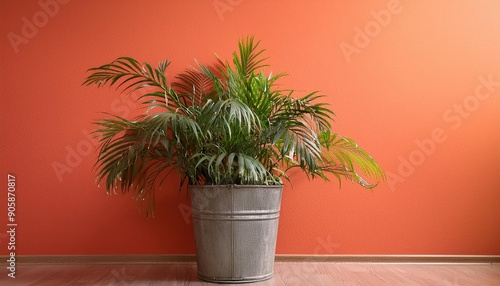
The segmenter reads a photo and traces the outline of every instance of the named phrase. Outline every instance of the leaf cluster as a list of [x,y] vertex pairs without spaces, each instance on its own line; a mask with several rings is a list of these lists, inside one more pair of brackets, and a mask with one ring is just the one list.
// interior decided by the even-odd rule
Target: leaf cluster
[[89,70],[83,85],[112,86],[122,95],[141,92],[137,102],[146,108],[146,112],[139,117],[128,119],[112,115],[95,123],[99,126],[94,132],[101,142],[96,164],[98,182],[104,182],[108,192],[132,192],[138,203],[146,202],[148,216],[154,209],[155,191],[163,185],[171,173],[180,174],[180,187],[186,184],[218,184],[269,185],[282,184],[290,169],[298,168],[312,178],[319,177],[326,180],[332,176],[340,182],[342,178],[349,179],[369,189],[376,185],[367,182],[357,171],[377,181],[385,178],[384,172],[371,156],[353,141],[332,131],[333,113],[327,104],[320,102],[323,96],[313,92],[300,97],[294,96],[293,90],[278,89],[277,80],[286,74],[265,74],[263,70],[266,65],[262,50],[252,36],[239,41],[237,49],[230,62],[217,59],[215,65],[207,66],[197,63],[197,69],[189,69],[176,76],[173,82],[169,83],[165,74],[169,61],[161,61],[156,68],[129,57],[120,57],[110,63]]

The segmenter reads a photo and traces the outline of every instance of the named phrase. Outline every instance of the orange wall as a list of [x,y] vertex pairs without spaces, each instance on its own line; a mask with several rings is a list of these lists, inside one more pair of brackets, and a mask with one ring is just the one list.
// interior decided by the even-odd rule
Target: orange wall
[[322,90],[338,116],[336,126],[339,132],[355,139],[377,159],[389,175],[389,180],[371,192],[347,182],[340,191],[336,183],[311,182],[299,174],[292,175],[293,187],[287,186],[284,194],[277,249],[282,254],[500,254],[500,45],[500,1],[472,1],[388,0],[372,1],[269,1],[215,0],[199,1],[39,0],[28,1],[2,0],[0,4],[1,41],[0,84],[1,95],[0,116],[0,254],[7,255],[7,173],[16,175],[16,248],[16,255],[139,254],[191,254],[194,249],[186,192],[159,193],[156,219],[148,220],[137,212],[130,196],[109,196],[95,185],[92,171],[97,149],[87,134],[95,127],[90,123],[106,111],[126,116],[136,112],[130,101],[118,99],[110,90],[81,87],[87,69],[126,55],[153,63],[166,58],[172,61],[170,76],[193,64],[193,58],[208,64],[216,51],[224,59],[234,50],[238,39],[253,34],[262,41],[274,71],[285,71],[290,74],[281,84],[302,91]]

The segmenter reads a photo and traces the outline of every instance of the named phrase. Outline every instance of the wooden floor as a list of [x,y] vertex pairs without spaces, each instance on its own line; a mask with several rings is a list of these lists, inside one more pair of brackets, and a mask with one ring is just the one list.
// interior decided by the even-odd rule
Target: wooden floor
[[[265,285],[271,286],[278,285],[390,285],[436,285],[440,286],[465,285],[479,286],[492,285],[500,285],[500,265],[496,264],[427,264],[371,263],[276,262],[274,277],[269,280],[246,285],[258,286]],[[7,276],[4,269],[0,278],[0,285],[31,285],[35,286],[90,285],[216,285],[201,281],[197,278],[196,263],[163,263],[165,264],[103,265],[17,265],[15,280]]]

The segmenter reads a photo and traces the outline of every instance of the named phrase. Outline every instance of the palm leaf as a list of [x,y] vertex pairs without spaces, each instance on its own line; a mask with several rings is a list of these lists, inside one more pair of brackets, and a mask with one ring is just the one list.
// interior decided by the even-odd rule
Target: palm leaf
[[312,92],[300,97],[296,96],[293,90],[283,90],[278,87],[278,80],[287,74],[279,73],[266,75],[263,70],[267,65],[264,50],[259,48],[260,43],[251,36],[239,41],[237,51],[232,54],[232,62],[224,61],[217,57],[214,65],[204,65],[200,64],[177,75],[170,87],[165,72],[170,63],[166,60],[158,63],[157,67],[126,57],[120,57],[109,63],[89,70],[83,86],[114,86],[119,94],[139,94],[136,102],[146,109],[144,114],[131,120],[116,116],[98,120],[94,135],[99,138],[100,148],[96,164],[98,183],[104,183],[108,193],[115,193],[119,188],[122,193],[132,192],[139,205],[146,207],[146,215],[152,215],[155,204],[155,191],[163,186],[169,186],[167,178],[174,173],[181,175],[179,189],[185,184],[282,184],[281,178],[289,179],[287,172],[293,168],[299,168],[312,178],[319,177],[328,181],[330,175],[339,180],[347,179],[355,182],[366,188],[373,188],[377,183],[368,183],[364,176],[377,180],[385,180],[385,174],[372,157],[352,140],[333,133],[332,124],[335,115],[328,104],[321,102],[324,97],[317,92]]

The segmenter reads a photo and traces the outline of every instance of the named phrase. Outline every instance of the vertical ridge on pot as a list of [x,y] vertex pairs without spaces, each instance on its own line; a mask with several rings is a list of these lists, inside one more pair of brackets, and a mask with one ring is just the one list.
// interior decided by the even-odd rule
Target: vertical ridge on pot
[[274,268],[274,260],[280,207],[281,203],[282,186],[248,186],[232,185],[230,186],[190,186],[197,256],[198,275],[201,279],[214,282],[247,282],[264,280],[272,277]]

